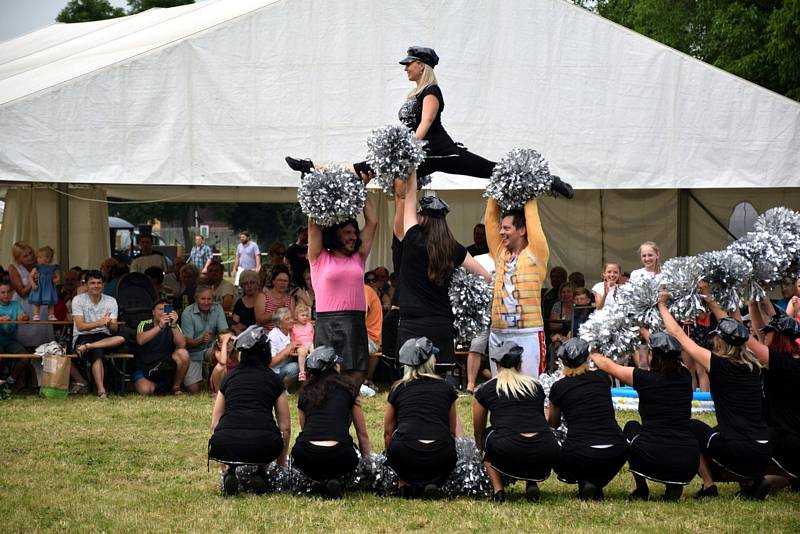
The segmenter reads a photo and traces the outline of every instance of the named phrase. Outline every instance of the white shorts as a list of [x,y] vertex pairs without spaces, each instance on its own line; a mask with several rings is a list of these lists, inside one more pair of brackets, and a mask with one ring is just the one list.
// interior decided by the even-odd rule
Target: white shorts
[[187,386],[201,382],[202,382],[203,378],[203,363],[199,361],[190,361],[188,369],[183,384]]
[[[523,348],[522,362],[522,366],[521,370],[522,374],[538,379],[539,375],[544,371],[542,367],[544,360],[542,356],[544,353],[544,330],[540,327],[520,329],[491,329],[489,339],[489,347],[499,346],[506,341],[512,341]],[[495,362],[490,359],[490,363],[492,374],[496,375],[497,371]]]

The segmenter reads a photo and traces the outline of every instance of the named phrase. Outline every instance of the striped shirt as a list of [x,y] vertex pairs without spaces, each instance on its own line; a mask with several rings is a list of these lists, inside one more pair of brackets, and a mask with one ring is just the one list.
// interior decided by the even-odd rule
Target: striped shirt
[[213,252],[208,245],[204,244],[198,248],[197,246],[193,247],[190,253],[189,261],[191,261],[196,267],[202,271],[206,264],[208,260],[212,258]]

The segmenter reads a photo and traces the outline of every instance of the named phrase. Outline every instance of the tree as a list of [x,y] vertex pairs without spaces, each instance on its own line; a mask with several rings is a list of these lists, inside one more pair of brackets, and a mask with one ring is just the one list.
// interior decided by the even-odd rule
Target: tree
[[129,8],[128,14],[135,14],[153,8],[167,8],[194,3],[194,0],[127,0]]
[[56,22],[69,23],[74,23],[94,21],[120,17],[125,15],[124,9],[115,7],[110,4],[108,0],[70,0],[67,5],[60,12],[56,18]]
[[154,219],[176,223],[181,227],[185,249],[189,250],[193,244],[193,237],[190,231],[194,226],[194,212],[198,205],[188,203],[168,203],[159,202],[157,203],[117,204],[113,203],[109,205],[109,215],[120,217],[134,224],[150,223]]
[[236,231],[250,231],[265,248],[275,241],[279,241],[287,245],[295,241],[297,227],[307,225],[307,218],[300,212],[299,205],[295,204],[253,203],[230,204],[224,213],[216,213]]

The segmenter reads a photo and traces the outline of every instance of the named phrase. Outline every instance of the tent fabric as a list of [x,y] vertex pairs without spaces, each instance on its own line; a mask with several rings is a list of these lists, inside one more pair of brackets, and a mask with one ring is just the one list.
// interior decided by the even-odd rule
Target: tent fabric
[[[283,155],[309,156],[320,162],[362,159],[365,139],[373,128],[397,121],[396,112],[411,86],[397,62],[409,44],[433,45],[442,59],[436,71],[445,96],[445,123],[452,136],[492,160],[514,147],[534,147],[549,159],[552,170],[580,189],[633,189],[797,187],[800,181],[800,105],[630,31],[563,0],[449,1],[412,0],[325,2],[290,0],[210,0],[187,6],[153,10],[120,19],[73,25],[56,24],[0,45],[0,180],[26,182],[72,182],[94,184],[295,187],[299,178],[284,165]],[[481,180],[437,175],[434,189],[483,189]]]

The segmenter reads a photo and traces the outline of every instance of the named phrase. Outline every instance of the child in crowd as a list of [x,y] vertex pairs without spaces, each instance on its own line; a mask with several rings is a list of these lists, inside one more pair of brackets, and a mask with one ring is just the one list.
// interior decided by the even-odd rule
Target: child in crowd
[[630,279],[632,280],[642,276],[648,276],[653,277],[661,272],[660,257],[660,252],[658,246],[653,241],[646,241],[640,245],[638,252],[642,267],[631,272]]
[[620,265],[616,263],[606,263],[603,268],[602,273],[602,281],[595,284],[592,288],[595,298],[596,309],[602,309],[606,304],[610,304],[615,302],[616,297],[619,285],[619,281],[621,272]]
[[292,340],[300,344],[297,350],[298,363],[299,369],[299,380],[304,382],[306,378],[305,367],[305,361],[308,354],[313,351],[314,329],[313,325],[310,320],[310,308],[302,302],[298,302],[295,306],[294,311],[294,322],[291,335]]
[[[29,300],[33,307],[33,314],[32,321],[41,321],[41,306],[53,306],[59,302],[59,295],[56,286],[60,282],[59,269],[59,265],[52,263],[54,254],[54,250],[49,246],[45,246],[37,249],[37,264],[31,273],[33,282]],[[54,321],[57,319],[51,309],[47,320]]]

